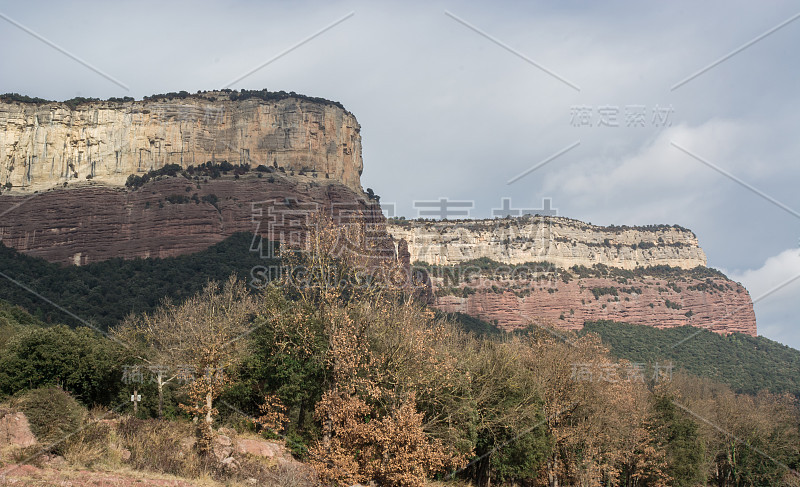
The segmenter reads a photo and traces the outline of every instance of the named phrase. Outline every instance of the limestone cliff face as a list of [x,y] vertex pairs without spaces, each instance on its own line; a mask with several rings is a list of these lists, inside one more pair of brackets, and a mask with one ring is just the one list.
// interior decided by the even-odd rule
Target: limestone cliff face
[[290,171],[311,173],[340,182],[357,192],[361,192],[360,177],[362,169],[360,127],[354,116],[336,104],[297,97],[269,100],[254,98],[232,101],[227,93],[213,92],[183,98],[125,102],[94,102],[77,105],[74,109],[62,103],[38,103],[0,102],[0,185],[13,184],[12,193],[40,191],[91,177],[93,181],[121,187],[130,174],[138,174],[170,164],[177,164],[184,168],[209,161],[274,166]]
[[386,228],[397,241],[407,241],[411,262],[419,261],[434,265],[452,265],[483,257],[502,263],[515,265],[531,262],[548,262],[562,268],[580,265],[589,267],[599,264],[626,269],[659,265],[666,265],[688,269],[706,265],[706,257],[693,232],[682,228],[663,225],[650,227],[601,227],[566,218],[537,216],[514,219],[458,221],[395,222]]
[[[579,330],[586,321],[606,319],[653,326],[661,328],[690,325],[722,333],[738,332],[755,335],[757,331],[752,302],[746,289],[715,271],[706,268],[706,258],[693,232],[677,226],[657,225],[642,227],[601,227],[566,218],[530,216],[514,219],[451,221],[394,221],[386,228],[394,238],[398,249],[408,254],[407,261],[423,263],[435,294],[430,303],[447,312],[458,311],[488,320],[507,330],[523,328],[532,323]],[[503,265],[470,261],[485,257]],[[653,266],[669,266],[674,269],[657,268]]]

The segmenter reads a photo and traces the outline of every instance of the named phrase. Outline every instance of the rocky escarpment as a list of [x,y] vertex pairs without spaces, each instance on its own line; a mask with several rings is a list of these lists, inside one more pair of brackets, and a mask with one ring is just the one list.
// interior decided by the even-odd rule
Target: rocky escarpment
[[407,241],[411,262],[418,261],[434,265],[454,265],[480,258],[486,258],[506,264],[521,264],[529,262],[548,262],[565,269],[577,264],[590,267],[596,263],[626,269],[659,265],[687,268],[706,265],[706,257],[692,231],[676,226],[663,225],[648,227],[601,227],[566,218],[533,216],[511,219],[417,222],[394,219],[388,227],[389,233],[398,241]]
[[211,180],[194,180],[181,176],[167,178],[148,183],[136,190],[84,183],[81,188],[57,189],[33,195],[0,195],[0,240],[5,245],[52,262],[81,265],[113,258],[163,258],[201,251],[237,232],[256,233],[269,240],[286,241],[295,240],[310,214],[317,210],[363,215],[370,223],[378,223],[382,232],[384,219],[377,204],[342,184],[320,181],[310,176],[288,176],[278,173],[263,174],[260,178],[251,172],[236,179],[231,175]]
[[0,99],[0,185],[11,188],[13,192],[34,192],[89,179],[111,185],[122,186],[130,174],[140,174],[172,163],[182,167],[224,161],[234,164],[264,165],[291,171],[314,174],[340,182],[357,192],[361,192],[360,177],[362,169],[360,127],[354,116],[336,103],[285,93],[227,91],[150,97],[143,101],[93,101],[78,103],[58,103],[41,100],[7,96]]
[[690,325],[725,334],[737,332],[755,336],[757,332],[755,315],[750,295],[744,287],[721,276],[693,277],[691,273],[680,274],[667,278],[648,275],[644,270],[639,277],[622,281],[612,278],[579,278],[567,281],[559,279],[539,281],[533,280],[480,280],[462,284],[455,289],[443,287],[441,279],[433,279],[437,296],[434,302],[437,307],[448,312],[462,312],[496,323],[506,331],[523,328],[530,324],[545,325],[574,330],[582,328],[585,321],[610,320],[665,328]]
[[[706,259],[693,232],[677,226],[600,227],[565,218],[530,216],[514,219],[446,222],[411,222],[396,220],[386,227],[378,205],[361,190],[360,177],[362,166],[359,126],[354,116],[335,103],[289,94],[215,92],[195,95],[160,96],[141,101],[91,101],[74,104],[0,98],[0,239],[4,245],[55,262],[80,265],[114,258],[167,257],[197,252],[240,231],[253,232],[269,239],[292,242],[301,237],[307,217],[317,209],[330,207],[334,215],[364,214],[379,238],[394,237],[395,253],[404,263],[427,263],[425,282],[431,283],[425,293],[441,310],[469,312],[511,330],[532,323],[546,323],[567,329],[580,328],[586,320],[609,319],[662,327],[688,324],[722,332],[757,333],[752,303],[745,289],[721,275],[704,272]],[[436,269],[468,268],[477,262],[478,272],[453,282],[435,274]],[[130,176],[169,166],[171,176],[137,180],[136,189],[124,187]],[[511,276],[497,270],[496,263],[525,268]],[[189,170],[209,161],[217,164],[211,174]],[[240,166],[226,175],[222,161]],[[529,262],[542,263],[549,269],[530,269]]]
[[453,221],[418,221],[392,220],[388,228],[398,248],[409,254],[406,258],[428,274],[435,294],[430,303],[445,311],[466,313],[490,321],[507,330],[523,328],[531,324],[544,324],[564,329],[580,329],[585,322],[604,319],[654,326],[660,328],[691,325],[722,333],[738,332],[756,335],[756,322],[751,299],[745,288],[706,266],[706,258],[693,232],[677,226],[657,225],[642,227],[601,227],[566,218],[527,216],[513,219]]

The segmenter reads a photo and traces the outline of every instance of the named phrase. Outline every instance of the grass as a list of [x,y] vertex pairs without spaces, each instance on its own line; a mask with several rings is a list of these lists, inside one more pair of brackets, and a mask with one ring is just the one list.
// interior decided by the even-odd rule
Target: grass
[[[88,411],[66,393],[56,388],[44,388],[27,392],[9,402],[12,409],[23,410],[28,416],[31,428],[40,443],[24,448],[9,448],[0,453],[0,464],[24,464],[25,468],[16,468],[10,477],[21,480],[16,485],[37,485],[49,481],[54,471],[58,479],[73,479],[82,486],[81,476],[89,474],[100,477],[86,480],[87,484],[118,485],[134,485],[138,479],[183,479],[190,485],[267,485],[294,487],[307,487],[319,485],[312,470],[300,463],[283,461],[234,452],[235,468],[226,467],[213,456],[200,455],[193,447],[196,431],[195,425],[187,420],[140,419],[130,416],[116,417],[107,410],[98,408]],[[259,436],[246,432],[241,436],[230,429],[226,434],[238,438]],[[122,479],[104,479],[101,475],[122,476]],[[29,480],[39,484],[22,483]]]

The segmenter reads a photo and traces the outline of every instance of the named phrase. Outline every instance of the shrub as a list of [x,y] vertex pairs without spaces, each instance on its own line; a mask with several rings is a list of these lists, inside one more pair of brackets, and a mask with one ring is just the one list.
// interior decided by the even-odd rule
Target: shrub
[[0,357],[0,394],[13,395],[25,390],[44,387],[58,386],[86,405],[109,403],[119,389],[120,375],[117,344],[86,327],[70,328],[64,324],[50,327],[31,327],[23,330],[9,339]]
[[45,387],[26,392],[15,399],[12,403],[13,407],[25,413],[33,433],[39,442],[43,444],[48,451],[59,455],[64,453],[66,437],[80,429],[87,411],[73,398],[69,394],[57,387]]
[[198,458],[191,450],[190,440],[194,435],[191,423],[150,419],[144,420],[131,417],[126,417],[119,422],[118,429],[118,437],[122,446],[131,452],[128,462],[133,469],[146,470],[188,477],[196,477],[201,473],[202,467]]
[[180,195],[174,194],[173,195],[169,195],[165,198],[169,203],[174,204],[183,204],[188,203],[191,201],[189,197],[184,195]]
[[219,200],[218,201],[218,197],[214,194],[207,194],[209,195],[204,195],[201,199],[202,201],[212,205],[213,206],[218,208],[217,204]]
[[613,287],[594,287],[591,291],[597,301],[600,296],[608,294],[613,296],[617,296],[618,292],[617,288]]
[[111,432],[111,427],[106,423],[95,422],[89,425],[70,437],[65,441],[64,452],[63,454],[66,461],[70,464],[88,468],[108,458],[109,454],[113,451],[110,444]]

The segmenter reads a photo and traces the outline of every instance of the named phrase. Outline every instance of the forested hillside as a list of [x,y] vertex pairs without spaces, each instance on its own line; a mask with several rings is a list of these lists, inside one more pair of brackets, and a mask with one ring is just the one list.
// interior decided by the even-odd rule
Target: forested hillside
[[[637,330],[614,324],[593,324],[582,334],[533,328],[515,334],[498,334],[489,324],[460,315],[444,316],[415,300],[397,260],[374,261],[362,233],[319,216],[311,224],[313,248],[287,255],[283,273],[260,292],[252,292],[229,258],[249,249],[249,237],[217,248],[216,263],[178,259],[150,262],[121,262],[66,270],[100,296],[107,289],[144,297],[123,303],[150,309],[147,313],[114,310],[125,317],[107,336],[85,327],[41,326],[35,318],[10,305],[0,305],[0,322],[8,331],[0,351],[0,407],[23,410],[39,429],[59,432],[92,431],[86,408],[122,416],[98,434],[81,434],[61,444],[39,430],[36,452],[17,452],[21,461],[42,454],[61,455],[70,466],[144,470],[254,485],[369,485],[424,487],[433,479],[447,485],[542,485],[691,486],[795,485],[800,464],[800,415],[795,398],[787,394],[738,394],[723,384],[679,371],[670,376],[644,375],[613,356],[594,332],[629,330],[634,344]],[[314,479],[280,484],[267,481],[270,467],[232,450],[219,453],[224,431],[279,439],[314,472]],[[68,281],[38,261],[14,258],[16,273],[32,276],[42,288],[54,293]],[[223,283],[207,284],[202,262],[213,272],[222,272],[224,261],[235,272]],[[154,306],[143,293],[172,292],[173,301]],[[154,274],[155,286],[136,289],[142,275],[159,270],[173,277]],[[117,302],[83,300],[85,306],[114,308]],[[354,252],[341,252],[340,242],[361,242]],[[128,455],[113,453],[129,437]],[[115,273],[135,280],[123,288]],[[375,270],[373,279],[362,280],[364,269]],[[642,337],[640,350],[657,341]],[[130,398],[143,396],[135,412]],[[177,298],[195,287],[201,289],[184,299]],[[194,446],[181,451],[186,435]],[[659,353],[635,360],[662,359]]]
[[581,333],[597,333],[614,356],[638,363],[650,363],[672,361],[674,366],[698,376],[709,378],[726,384],[738,392],[754,394],[764,389],[774,393],[788,392],[800,397],[800,351],[763,337],[752,337],[742,334],[722,335],[689,326],[666,329],[657,329],[652,327],[607,321],[587,322]]
[[252,234],[239,233],[199,253],[172,258],[123,260],[115,259],[82,266],[63,266],[25,255],[5,246],[0,241],[0,272],[31,290],[5,279],[0,279],[0,298],[23,307],[40,320],[51,323],[82,324],[77,319],[45,301],[42,296],[84,320],[102,329],[108,329],[130,313],[150,312],[165,298],[181,301],[201,290],[209,280],[223,281],[233,274],[246,281],[250,279],[252,267],[275,264],[270,260],[261,258],[258,252],[251,252]]

